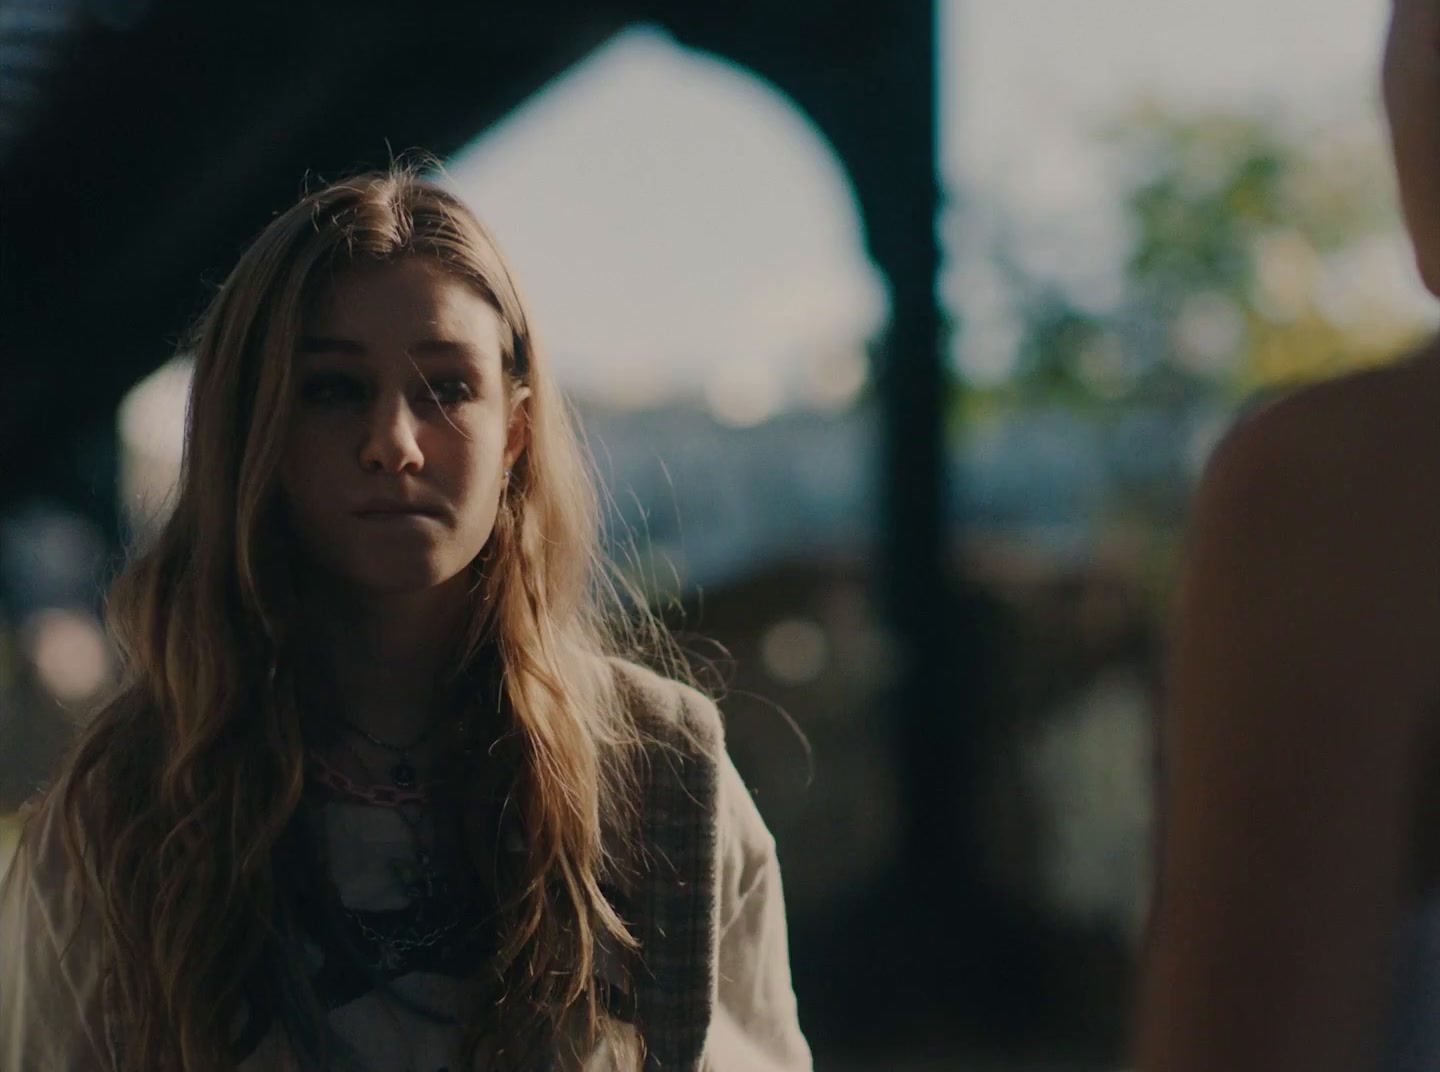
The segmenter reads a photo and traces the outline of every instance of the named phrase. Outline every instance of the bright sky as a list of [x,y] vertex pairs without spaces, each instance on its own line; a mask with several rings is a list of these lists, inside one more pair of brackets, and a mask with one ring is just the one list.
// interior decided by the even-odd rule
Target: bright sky
[[[951,184],[972,191],[975,201],[1003,209],[1019,261],[1103,298],[1119,279],[1107,266],[1119,267],[1128,237],[1119,217],[1120,160],[1106,149],[1100,130],[1144,101],[1179,110],[1227,110],[1273,118],[1300,137],[1328,137],[1372,146],[1380,174],[1387,174],[1384,125],[1378,99],[1378,58],[1389,4],[1384,0],[1209,0],[1201,5],[1187,0],[979,0],[945,4],[942,35],[948,61],[943,67],[942,151]],[[1366,262],[1367,284],[1382,295],[1393,292],[1397,311],[1406,316],[1433,305],[1415,279],[1397,219],[1392,238]],[[947,233],[960,242],[967,233],[964,219],[952,222]]]
[[807,119],[782,97],[732,65],[680,48],[656,32],[632,29],[516,113],[450,165],[451,176],[496,234],[514,264],[547,348],[570,387],[621,402],[650,402],[674,391],[704,389],[713,406],[743,422],[762,418],[793,396],[820,396],[837,375],[855,387],[864,371],[859,343],[884,320],[880,279],[863,253],[852,193],[832,154]]
[[1089,0],[952,0],[941,5],[945,63],[943,147],[951,167],[985,185],[1004,184],[1021,197],[1046,199],[1054,172],[1087,171],[1093,154],[1086,147],[1097,124],[1139,99],[1150,98],[1193,106],[1275,112],[1307,122],[1342,116],[1353,122],[1379,125],[1376,66],[1389,3],[1382,0]]

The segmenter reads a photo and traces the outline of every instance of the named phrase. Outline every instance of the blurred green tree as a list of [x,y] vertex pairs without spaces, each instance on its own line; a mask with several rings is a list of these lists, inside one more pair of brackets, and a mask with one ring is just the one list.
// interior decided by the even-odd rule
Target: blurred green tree
[[1253,392],[1379,363],[1399,354],[1421,329],[1414,316],[1401,312],[1399,297],[1368,286],[1364,270],[1395,250],[1400,232],[1383,151],[1343,134],[1320,131],[1308,138],[1253,116],[1217,115],[1181,116],[1147,106],[1111,127],[1110,137],[1134,166],[1135,181],[1123,199],[1134,240],[1125,270],[1125,300],[1116,312],[1137,355],[1134,391],[1142,398],[1157,386],[1153,380],[1179,377],[1185,393],[1234,401]]
[[[1108,514],[1148,526],[1178,521],[1204,450],[1239,403],[1300,382],[1383,362],[1404,353],[1425,328],[1410,295],[1395,283],[1397,263],[1403,264],[1403,240],[1382,145],[1356,136],[1353,128],[1307,131],[1254,115],[1184,113],[1144,104],[1106,124],[1101,132],[1120,174],[1120,218],[1129,235],[1117,290],[1103,307],[1079,299],[1066,284],[1023,266],[1010,249],[1004,221],[991,253],[1014,324],[1010,375],[970,386],[961,394],[968,418],[1062,409],[1097,432],[1110,478]],[[1096,273],[1114,269],[1097,261]]]

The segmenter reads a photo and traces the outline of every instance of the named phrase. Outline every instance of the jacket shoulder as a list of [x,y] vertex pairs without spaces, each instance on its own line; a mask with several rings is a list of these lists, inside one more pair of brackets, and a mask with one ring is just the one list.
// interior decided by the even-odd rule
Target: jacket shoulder
[[0,984],[0,1067],[8,1069],[111,1068],[115,1057],[105,1010],[105,986],[97,915],[86,911],[60,835],[61,813],[54,793],[24,808],[24,825],[16,854],[0,882]]
[[35,883],[45,889],[60,888],[74,884],[77,878],[64,843],[63,833],[64,819],[61,794],[58,786],[52,785],[23,802],[16,814],[20,829],[12,863],[22,865]]
[[618,691],[642,730],[658,738],[662,744],[677,746],[687,745],[716,758],[724,752],[724,734],[722,718],[715,702],[695,687],[664,675],[633,661],[616,657],[609,660]]

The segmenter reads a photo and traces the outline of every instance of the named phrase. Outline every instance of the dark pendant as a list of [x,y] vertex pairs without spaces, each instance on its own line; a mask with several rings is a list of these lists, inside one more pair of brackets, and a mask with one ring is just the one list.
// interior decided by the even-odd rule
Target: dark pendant
[[397,788],[408,790],[414,788],[416,784],[416,774],[414,769],[409,763],[401,761],[392,768],[392,779]]
[[394,971],[402,965],[404,959],[402,954],[393,943],[387,940],[383,940],[379,948],[379,961],[376,967],[382,971]]

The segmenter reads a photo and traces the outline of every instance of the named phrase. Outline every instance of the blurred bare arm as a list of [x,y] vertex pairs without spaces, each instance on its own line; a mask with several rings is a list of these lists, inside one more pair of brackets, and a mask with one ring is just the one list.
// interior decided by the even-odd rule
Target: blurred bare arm
[[1389,992],[1392,945],[1405,894],[1418,763],[1423,647],[1413,626],[1424,618],[1428,586],[1405,574],[1406,540],[1383,512],[1397,458],[1383,471],[1355,459],[1335,415],[1349,411],[1347,396],[1328,387],[1320,405],[1308,394],[1281,403],[1233,431],[1210,466],[1195,505],[1172,637],[1159,884],[1137,1015],[1136,1064],[1145,1072],[1273,1072],[1278,1069],[1337,1072],[1376,1067]]

